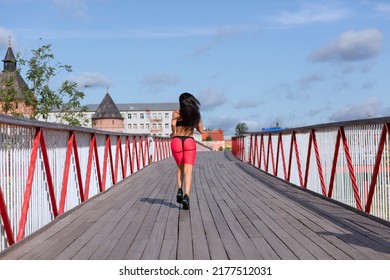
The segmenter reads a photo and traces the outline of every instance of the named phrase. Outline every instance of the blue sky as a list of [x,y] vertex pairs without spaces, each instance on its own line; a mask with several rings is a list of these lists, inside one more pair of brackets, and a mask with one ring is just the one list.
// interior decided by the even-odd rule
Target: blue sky
[[179,94],[186,91],[194,94],[201,101],[203,122],[206,128],[223,128],[226,134],[232,134],[237,123],[246,122],[252,132],[278,123],[283,127],[293,127],[338,121],[390,115],[390,44],[390,1],[369,0],[235,1],[215,1],[96,0],[0,0],[0,54],[4,56],[10,35],[14,51],[25,55],[42,44],[51,44],[56,61],[73,66],[72,74],[61,74],[52,83],[54,89],[62,78],[77,81],[81,87],[87,84],[85,104],[100,103],[108,87],[109,92],[116,103],[173,102],[178,100]]

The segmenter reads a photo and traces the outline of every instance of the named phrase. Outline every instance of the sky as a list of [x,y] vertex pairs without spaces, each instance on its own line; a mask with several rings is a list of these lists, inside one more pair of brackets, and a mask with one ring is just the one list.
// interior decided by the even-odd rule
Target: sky
[[224,129],[226,135],[234,134],[237,123],[246,122],[250,131],[259,131],[264,127],[275,126],[277,122],[281,127],[296,127],[342,121],[386,116],[390,116],[390,0],[280,0],[266,1],[244,0],[203,0],[193,1],[163,0],[0,0],[0,56],[4,55],[10,42],[15,53],[27,58],[32,50],[44,44],[50,44],[56,62],[72,66],[73,73],[59,73],[50,84],[55,90],[65,79],[76,82],[86,95],[82,104],[99,104],[108,90],[115,103],[177,102],[181,92],[190,92],[200,100],[203,124],[208,129]]

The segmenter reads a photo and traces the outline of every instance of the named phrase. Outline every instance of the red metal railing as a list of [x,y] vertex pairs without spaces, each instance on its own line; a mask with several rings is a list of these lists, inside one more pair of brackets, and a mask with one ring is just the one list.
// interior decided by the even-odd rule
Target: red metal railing
[[264,171],[301,187],[306,188],[386,220],[390,221],[390,147],[389,143],[390,135],[390,117],[328,124],[268,132],[257,132],[242,136],[232,137],[232,152],[238,158],[251,164]]
[[95,130],[21,119],[0,115],[0,251],[21,240],[26,236],[41,228],[58,216],[93,196],[106,190],[123,179],[153,162],[163,160],[171,155],[169,138],[155,137],[148,135],[133,135]]

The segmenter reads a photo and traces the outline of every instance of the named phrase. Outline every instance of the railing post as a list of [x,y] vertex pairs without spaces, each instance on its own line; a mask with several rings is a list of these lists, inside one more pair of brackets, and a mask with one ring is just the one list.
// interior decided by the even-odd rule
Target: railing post
[[[245,161],[245,155],[249,154],[248,163],[266,172],[290,182],[346,204],[357,209],[390,221],[390,199],[387,184],[390,172],[390,117],[316,125],[306,127],[273,131],[252,132],[249,137],[249,150],[243,137],[239,136],[232,137],[232,153],[238,158]],[[274,140],[277,136],[277,142],[276,159],[274,155]],[[283,175],[279,170],[281,160],[283,165]],[[301,157],[307,161],[301,167]],[[285,150],[289,149],[289,154],[285,156]],[[287,144],[289,136],[291,142]],[[315,161],[311,158],[315,155]],[[345,180],[347,175],[349,180]]]

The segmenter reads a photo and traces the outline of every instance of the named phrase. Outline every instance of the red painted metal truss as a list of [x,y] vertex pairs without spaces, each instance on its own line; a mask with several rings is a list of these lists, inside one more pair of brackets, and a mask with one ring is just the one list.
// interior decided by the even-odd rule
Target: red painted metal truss
[[[380,123],[380,133],[376,133],[364,131],[364,123],[361,128],[355,128],[356,130],[363,131],[364,135],[368,135],[370,141],[375,143],[376,154],[371,156],[375,159],[373,164],[360,165],[353,162],[353,157],[356,153],[352,154],[350,149],[351,143],[349,143],[346,134],[346,129],[351,127],[338,126],[330,128],[334,130],[335,136],[332,141],[327,141],[333,148],[327,151],[332,154],[330,175],[321,156],[320,149],[324,155],[323,148],[317,140],[317,135],[325,131],[314,127],[296,130],[290,129],[286,131],[254,133],[250,134],[249,139],[248,150],[245,146],[245,141],[248,137],[243,136],[233,137],[232,142],[232,151],[235,156],[241,160],[246,161],[264,171],[287,181],[291,182],[292,171],[294,170],[298,185],[303,188],[307,188],[309,175],[315,174],[320,186],[320,193],[325,196],[333,198],[336,174],[341,170],[349,179],[344,179],[349,181],[348,185],[351,186],[356,208],[367,213],[371,213],[373,199],[377,186],[378,173],[384,169],[390,172],[389,162],[385,163],[383,161],[390,161],[390,158],[384,156],[386,139],[390,139],[390,123]],[[359,188],[356,176],[363,173],[371,178],[366,180],[365,185],[365,193],[359,192]],[[306,156],[306,160],[303,167],[299,149],[303,147]],[[311,165],[312,153],[314,154],[316,169]],[[362,150],[360,157],[367,157],[368,151]],[[298,132],[301,136],[301,140],[304,144],[298,143],[297,136]],[[346,163],[341,168],[337,163],[341,160]],[[359,137],[355,135],[354,142],[362,141]],[[390,149],[387,145],[386,151],[389,155]],[[325,169],[327,169],[327,181],[325,178]],[[340,147],[343,147],[343,153],[340,153]],[[288,158],[284,155],[288,150]]]
[[[6,201],[2,189],[0,185],[0,215],[5,231],[8,246],[23,239],[26,235],[25,230],[28,219],[32,219],[29,215],[31,197],[33,190],[38,156],[42,164],[43,175],[49,198],[50,210],[54,218],[68,210],[65,206],[68,195],[69,188],[76,188],[79,195],[80,203],[89,199],[91,182],[98,185],[98,192],[103,192],[107,189],[106,182],[109,176],[113,185],[124,178],[152,162],[152,154],[150,154],[150,143],[154,141],[154,160],[158,161],[170,156],[170,142],[168,138],[154,137],[146,135],[127,135],[123,134],[117,135],[109,134],[105,135],[92,133],[88,131],[90,135],[89,150],[87,159],[83,159],[87,166],[86,170],[82,170],[80,162],[79,149],[77,142],[77,132],[73,131],[69,131],[69,137],[67,143],[65,161],[63,164],[63,171],[62,184],[60,194],[55,195],[55,186],[53,177],[51,171],[51,164],[46,145],[45,132],[43,128],[37,127],[33,142],[29,161],[28,174],[21,205],[19,224],[14,234]],[[74,186],[68,186],[70,173],[78,183]],[[98,135],[100,138],[105,137],[104,151],[102,154],[103,145],[98,145]],[[115,158],[112,156],[115,151]],[[117,141],[112,141],[115,137]],[[98,160],[103,157],[102,161]]]

